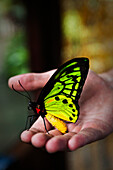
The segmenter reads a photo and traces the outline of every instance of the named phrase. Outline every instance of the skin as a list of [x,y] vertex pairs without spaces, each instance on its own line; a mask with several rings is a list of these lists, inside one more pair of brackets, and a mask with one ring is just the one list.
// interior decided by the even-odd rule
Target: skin
[[[80,108],[80,115],[78,120],[76,124],[70,123],[67,124],[68,128],[68,133],[62,135],[58,130],[53,128],[47,120],[46,119],[46,124],[48,131],[49,129],[49,134],[46,133],[44,128],[44,124],[42,119],[40,116],[38,119],[32,126],[29,131],[23,131],[21,135],[21,139],[23,142],[30,143],[34,146],[38,148],[46,147],[44,148],[50,153],[54,153],[58,151],[73,151],[81,147],[93,142],[104,138],[110,134],[113,130],[113,70],[110,71],[99,75],[90,70],[89,71],[79,102]],[[33,91],[35,95],[36,99],[38,96],[41,88],[43,87],[54,72],[56,70],[53,70],[48,72],[42,73],[29,73],[12,77],[13,78],[10,78],[8,83],[10,88],[12,88],[12,84],[13,84],[16,90],[21,91],[23,90],[20,86],[18,82],[19,79],[21,83],[27,91]]]

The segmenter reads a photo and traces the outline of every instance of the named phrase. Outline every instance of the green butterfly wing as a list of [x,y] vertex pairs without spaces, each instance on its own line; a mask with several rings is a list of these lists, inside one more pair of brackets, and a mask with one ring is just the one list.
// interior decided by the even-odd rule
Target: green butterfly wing
[[45,100],[45,106],[46,112],[54,116],[67,121],[75,123],[78,118],[79,113],[78,110],[78,104],[74,104],[72,99],[68,97],[67,97],[64,95],[56,95],[56,98],[55,96],[51,97],[51,100],[50,98],[46,99]]
[[70,122],[74,122],[74,124],[77,120],[79,115],[79,109],[78,100],[80,96],[85,80],[86,79],[89,67],[89,62],[88,58],[75,58],[71,60],[60,66],[50,79],[43,89],[41,93],[37,102],[39,104],[44,106],[46,112],[59,118]]

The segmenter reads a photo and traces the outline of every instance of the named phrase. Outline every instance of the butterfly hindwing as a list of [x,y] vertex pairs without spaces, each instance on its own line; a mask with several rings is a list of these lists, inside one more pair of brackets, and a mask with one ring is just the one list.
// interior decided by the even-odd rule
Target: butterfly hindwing
[[71,122],[75,123],[78,118],[78,113],[79,115],[78,108],[78,104],[74,104],[72,99],[67,97],[64,95],[58,95],[54,96],[50,98],[48,98],[45,102],[45,108],[47,112],[48,113],[55,116],[60,118],[61,119]]
[[78,100],[80,96],[85,80],[86,79],[89,67],[89,60],[86,58],[76,58],[67,62],[57,69],[57,70],[50,79],[43,89],[39,97],[38,102],[39,103],[44,103],[44,105],[46,112],[59,118],[64,120],[72,122],[76,122],[78,118],[79,112]]

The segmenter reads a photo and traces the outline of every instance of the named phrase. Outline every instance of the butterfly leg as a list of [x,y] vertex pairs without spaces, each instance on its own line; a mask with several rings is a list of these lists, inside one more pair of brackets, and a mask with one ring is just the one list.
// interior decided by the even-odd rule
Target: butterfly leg
[[43,119],[45,129],[48,134],[49,134],[48,129],[47,131],[46,123],[44,117],[42,117]]
[[[30,128],[36,120],[37,119],[37,115],[29,115],[27,118],[25,127],[25,131],[26,129],[29,130]],[[35,120],[34,118],[35,116]],[[29,123],[29,127],[28,125]],[[30,118],[30,119],[29,120],[29,118]]]
[[[29,130],[30,128],[36,120],[37,119],[37,115],[29,115],[27,118],[25,129],[26,131],[26,129]],[[44,117],[42,117],[43,119],[45,129],[48,134],[49,134],[48,129],[47,131],[46,123]],[[28,128],[28,124],[29,122],[29,126]],[[34,119],[35,116],[36,119]],[[30,121],[29,119],[30,117]]]

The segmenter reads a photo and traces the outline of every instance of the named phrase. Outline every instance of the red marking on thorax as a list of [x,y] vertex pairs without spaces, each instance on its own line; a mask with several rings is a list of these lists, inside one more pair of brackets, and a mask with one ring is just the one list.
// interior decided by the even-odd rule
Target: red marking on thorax
[[39,114],[40,110],[41,109],[36,108],[37,114]]

